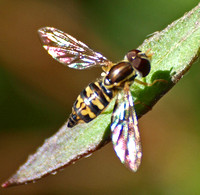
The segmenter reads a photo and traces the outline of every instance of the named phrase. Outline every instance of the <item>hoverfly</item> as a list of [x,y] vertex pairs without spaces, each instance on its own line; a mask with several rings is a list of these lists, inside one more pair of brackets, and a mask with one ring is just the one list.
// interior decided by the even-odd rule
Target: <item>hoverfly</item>
[[127,53],[122,61],[114,64],[101,54],[92,50],[85,44],[66,33],[52,27],[45,27],[38,30],[44,48],[45,48],[52,57],[61,63],[75,69],[86,69],[95,66],[101,66],[103,71],[100,79],[90,84],[82,91],[73,105],[72,112],[69,117],[67,125],[70,128],[74,126],[78,123],[86,122],[87,123],[97,117],[108,105],[111,100],[116,96],[117,96],[111,120],[111,124],[112,140],[115,152],[123,164],[124,164],[133,171],[137,171],[138,168],[141,162],[142,153],[141,149],[140,134],[138,128],[138,123],[133,100],[129,87],[134,81],[138,81],[135,76],[139,75],[143,77],[147,76],[150,71],[150,59],[151,55],[147,53],[143,53],[138,50],[132,50]]

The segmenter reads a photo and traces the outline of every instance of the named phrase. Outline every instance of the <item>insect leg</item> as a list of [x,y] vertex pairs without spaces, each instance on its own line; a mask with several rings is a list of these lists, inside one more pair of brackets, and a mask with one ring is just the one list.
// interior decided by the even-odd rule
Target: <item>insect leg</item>
[[157,79],[152,82],[154,83],[147,83],[137,79],[133,80],[139,84],[141,84],[147,86],[152,86],[156,83],[159,82],[168,83],[168,81],[163,79]]

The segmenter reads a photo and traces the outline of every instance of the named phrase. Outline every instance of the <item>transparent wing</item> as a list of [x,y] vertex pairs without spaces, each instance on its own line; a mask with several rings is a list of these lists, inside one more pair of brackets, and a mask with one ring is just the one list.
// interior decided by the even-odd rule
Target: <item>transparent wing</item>
[[123,90],[120,94],[119,92],[115,105],[115,106],[112,117],[111,126],[112,136],[112,140],[115,152],[123,164],[124,164],[133,171],[137,171],[138,168],[141,162],[142,152],[141,148],[140,137],[138,128],[138,124],[136,114],[134,108],[134,106],[133,99],[128,86],[128,89]]
[[103,65],[105,66],[111,62],[105,58],[102,54],[95,52],[86,45],[80,41],[77,40],[73,37],[55,28],[51,27],[46,27],[39,29],[38,32],[44,48],[45,48],[52,57],[61,63],[68,66],[68,67],[78,69],[83,69],[88,68],[92,66],[99,65]]

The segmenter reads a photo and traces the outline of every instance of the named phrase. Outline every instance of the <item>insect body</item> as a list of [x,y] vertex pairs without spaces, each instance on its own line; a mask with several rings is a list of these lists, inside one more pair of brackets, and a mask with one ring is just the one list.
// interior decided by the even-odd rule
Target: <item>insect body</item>
[[147,76],[150,71],[150,57],[146,54],[138,50],[132,50],[127,53],[123,61],[115,64],[105,58],[102,54],[95,52],[86,45],[65,33],[52,27],[46,27],[39,30],[39,34],[44,47],[52,57],[71,68],[80,69],[85,69],[93,66],[100,65],[103,70],[102,77],[95,82],[89,84],[79,95],[72,108],[72,112],[68,120],[68,127],[72,127],[79,123],[83,122],[88,123],[99,115],[107,106],[113,97],[117,95],[117,99],[115,105],[111,120],[112,141],[114,146],[115,151],[121,162],[134,171],[136,171],[140,165],[142,156],[140,138],[136,114],[134,108],[133,98],[129,89],[130,85],[134,82],[135,78],[138,74],[143,77]]
[[107,106],[113,97],[114,96],[114,92],[112,90],[108,89],[103,85],[102,81],[96,81],[98,82],[91,83],[81,92],[74,104],[72,108],[72,112],[68,120],[68,127],[72,127],[75,125],[79,122],[84,122],[88,123],[89,122],[98,116]]

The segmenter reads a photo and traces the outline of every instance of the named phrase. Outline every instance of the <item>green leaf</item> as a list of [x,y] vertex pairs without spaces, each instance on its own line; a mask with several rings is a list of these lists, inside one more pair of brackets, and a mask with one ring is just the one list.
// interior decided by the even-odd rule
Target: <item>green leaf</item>
[[[163,79],[169,82],[158,82],[150,87],[134,83],[131,87],[131,91],[135,102],[140,102],[135,106],[138,117],[140,117],[145,113],[150,110],[155,103],[170,89],[178,82],[189,69],[198,56],[200,51],[200,3],[199,5],[179,19],[171,24],[165,29],[163,31],[154,33],[154,35],[145,41],[139,48],[141,50],[146,52],[149,48],[153,54],[152,59],[152,67],[151,72],[144,81],[150,83],[157,79]],[[54,172],[61,168],[68,165],[100,148],[110,140],[110,133],[109,126],[114,103],[114,99],[105,111],[93,121],[87,124],[80,124],[71,129],[67,128],[65,125],[53,136],[45,141],[45,143],[37,150],[35,154],[29,157],[27,162],[19,168],[16,174],[3,184],[2,187],[7,187],[13,185],[22,184],[39,179],[44,176]]]

